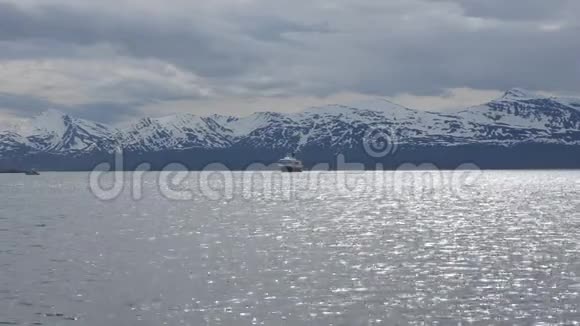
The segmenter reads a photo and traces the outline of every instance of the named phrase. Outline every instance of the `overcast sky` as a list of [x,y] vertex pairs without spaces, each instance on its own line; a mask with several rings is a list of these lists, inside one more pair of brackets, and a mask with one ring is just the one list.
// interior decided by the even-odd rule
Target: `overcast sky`
[[254,111],[296,111],[308,106],[352,101],[379,96],[388,97],[407,106],[424,109],[452,108],[476,104],[498,96],[505,88],[522,87],[537,91],[575,95],[580,93],[580,0],[266,0],[98,0],[0,0],[0,120],[28,117],[51,107],[99,121],[115,123],[146,115],[156,116],[182,112],[244,115]]

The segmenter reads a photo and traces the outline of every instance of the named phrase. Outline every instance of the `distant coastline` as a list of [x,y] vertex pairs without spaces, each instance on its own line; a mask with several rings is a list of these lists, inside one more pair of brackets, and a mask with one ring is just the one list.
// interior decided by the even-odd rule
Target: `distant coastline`
[[39,174],[36,170],[32,169],[27,170],[19,169],[0,169],[0,174],[20,174],[33,175],[37,175]]
[[27,170],[15,169],[0,169],[0,174],[12,174],[25,173],[26,171]]
[[[296,154],[304,163],[305,171],[316,170],[423,170],[430,167],[435,167],[439,170],[455,170],[466,164],[473,165],[482,170],[561,170],[580,169],[580,145],[540,144],[521,144],[510,147],[472,144],[459,146],[423,146],[411,145],[399,146],[396,152],[385,157],[371,157],[365,151],[356,148],[343,150],[340,154],[344,159],[339,159],[337,154],[330,149],[326,149],[315,146],[307,147]],[[89,156],[70,156],[39,153],[35,155],[24,155],[4,161],[0,157],[0,164],[5,170],[12,167],[19,167],[14,170],[24,171],[38,168],[44,171],[90,171],[100,166],[99,170],[113,168],[124,171],[131,171],[143,169],[142,164],[147,163],[147,169],[153,171],[169,170],[210,171],[220,170],[239,171],[278,169],[275,164],[286,151],[274,150],[256,150],[246,146],[235,148],[226,148],[219,150],[192,149],[177,151],[168,151],[148,153],[138,152],[125,152],[120,165],[115,159],[115,155],[108,153]]]

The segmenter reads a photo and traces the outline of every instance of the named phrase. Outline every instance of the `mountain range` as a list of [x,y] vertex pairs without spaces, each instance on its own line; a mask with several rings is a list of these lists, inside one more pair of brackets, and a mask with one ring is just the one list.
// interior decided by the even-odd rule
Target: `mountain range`
[[[344,105],[337,104],[310,108],[298,113],[259,112],[245,117],[215,115],[205,116],[182,114],[158,118],[143,118],[120,127],[115,127],[74,117],[54,110],[49,110],[35,117],[0,131],[0,168],[36,168],[42,170],[87,170],[102,162],[112,162],[113,153],[121,148],[125,154],[125,169],[131,169],[143,162],[151,163],[154,169],[159,169],[172,162],[178,162],[192,169],[200,169],[210,163],[219,162],[232,169],[242,169],[255,162],[270,164],[288,152],[294,152],[309,166],[324,162],[332,165],[338,154],[343,154],[348,161],[356,161],[370,167],[379,162],[386,168],[395,168],[404,163],[431,163],[442,168],[453,168],[464,163],[474,163],[484,168],[580,168],[580,99],[572,98],[543,96],[521,89],[511,89],[499,98],[484,104],[460,110],[437,112],[410,109],[385,99],[379,99]],[[365,152],[365,143],[372,131],[381,131],[389,135],[388,140],[395,150],[387,155],[376,157]]]

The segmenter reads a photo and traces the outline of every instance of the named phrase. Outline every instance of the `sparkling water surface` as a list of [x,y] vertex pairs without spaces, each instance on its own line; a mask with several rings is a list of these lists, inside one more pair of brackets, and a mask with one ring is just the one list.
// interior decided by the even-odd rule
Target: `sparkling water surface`
[[[336,173],[321,174],[313,186],[309,173],[292,175],[292,184],[258,185],[241,189],[230,184],[229,192],[208,191],[229,186],[219,180],[208,190],[195,189],[187,195],[169,195],[158,187],[158,173],[146,173],[138,201],[130,183],[116,200],[101,201],[90,191],[88,173],[45,173],[40,176],[0,175],[0,325],[434,325],[580,325],[580,171],[487,171],[458,191],[449,186],[435,183],[411,188],[388,172],[357,174],[349,189],[338,188]],[[201,175],[194,173],[178,190],[198,183]],[[234,182],[244,179],[244,173],[233,173]],[[372,178],[384,175],[380,182]]]

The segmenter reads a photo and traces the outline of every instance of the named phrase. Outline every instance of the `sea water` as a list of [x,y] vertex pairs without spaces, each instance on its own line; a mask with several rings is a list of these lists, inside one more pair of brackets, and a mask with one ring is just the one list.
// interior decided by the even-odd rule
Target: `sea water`
[[111,191],[105,176],[103,190],[96,189],[89,173],[44,173],[40,176],[0,175],[0,325],[413,325],[569,325],[580,324],[580,171],[487,171],[463,184],[452,181],[454,172],[441,172],[434,178],[421,172],[409,172],[402,179],[389,172],[302,173],[286,177],[270,171],[255,178],[248,172],[206,175],[194,173],[175,179],[152,172],[141,175],[124,174],[120,193],[104,197],[102,191]]

